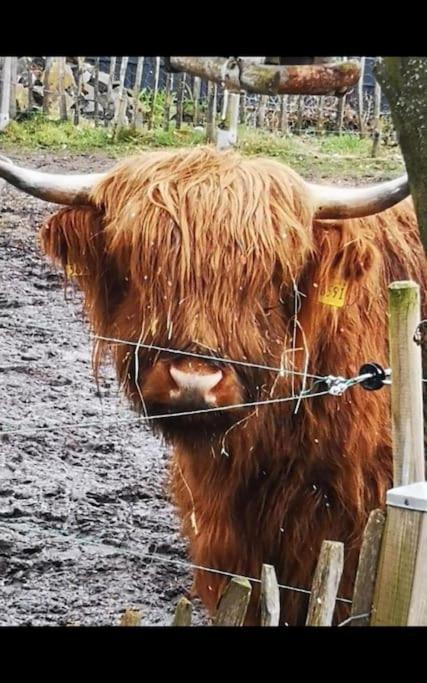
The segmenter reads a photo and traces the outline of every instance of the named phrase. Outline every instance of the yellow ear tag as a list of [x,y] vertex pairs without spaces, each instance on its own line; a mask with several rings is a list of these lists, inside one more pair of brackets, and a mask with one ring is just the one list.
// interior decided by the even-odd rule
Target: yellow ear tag
[[324,290],[319,293],[319,302],[327,305],[339,308],[343,307],[345,303],[345,300],[348,287],[348,283],[344,281],[338,280],[334,280],[327,285]]
[[67,278],[76,277],[82,274],[81,272],[78,272],[72,264],[67,264],[65,268],[65,271]]

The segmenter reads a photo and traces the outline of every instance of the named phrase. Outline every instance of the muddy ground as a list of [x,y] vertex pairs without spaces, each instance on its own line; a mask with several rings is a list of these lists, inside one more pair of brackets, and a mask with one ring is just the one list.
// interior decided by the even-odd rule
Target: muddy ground
[[[55,207],[7,188],[0,190],[0,614],[0,625],[116,625],[125,608],[140,609],[143,625],[169,625],[177,601],[192,586],[185,545],[179,535],[177,518],[166,496],[167,455],[167,448],[133,415],[119,395],[112,369],[106,369],[98,390],[91,371],[89,331],[82,317],[79,294],[70,292],[65,300],[62,277],[43,258],[37,247],[37,227]],[[113,160],[97,155],[70,156],[48,153],[19,153],[8,155],[23,164],[48,171],[91,172],[109,167]],[[199,603],[193,600],[193,624],[209,623]],[[10,429],[20,433],[3,434]],[[156,552],[162,557],[149,557]]]

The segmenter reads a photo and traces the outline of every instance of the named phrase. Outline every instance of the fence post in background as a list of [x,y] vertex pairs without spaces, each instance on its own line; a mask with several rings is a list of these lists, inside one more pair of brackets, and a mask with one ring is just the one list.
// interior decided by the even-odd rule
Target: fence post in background
[[347,96],[343,95],[338,97],[337,114],[336,122],[337,124],[337,130],[339,135],[342,135],[343,127],[344,112],[346,97]]
[[79,125],[80,121],[80,104],[81,86],[82,64],[83,62],[82,57],[77,57],[77,67],[75,72],[76,76],[75,78],[76,84],[75,98],[74,109],[74,125]]
[[16,99],[17,77],[17,64],[18,60],[17,57],[11,57],[11,75],[10,98],[10,104],[9,108],[10,118],[13,121],[16,117],[17,110],[16,105]]
[[181,127],[183,119],[183,107],[184,93],[186,73],[178,73],[177,76],[178,83],[177,88],[176,113],[176,130],[179,130]]
[[381,136],[381,124],[380,120],[381,110],[381,87],[377,81],[375,81],[374,98],[374,131],[373,135],[374,139],[371,156],[376,157],[378,152]]
[[133,627],[141,625],[141,615],[139,611],[135,609],[126,609],[122,615],[120,619],[120,626],[125,627]]
[[279,589],[275,570],[273,565],[263,564],[262,568],[261,581],[260,607],[261,615],[261,626],[279,626],[280,610],[280,600]]
[[365,66],[366,58],[361,56],[361,70],[357,93],[358,93],[358,108],[359,130],[359,134],[362,139],[365,135],[365,125],[363,116],[364,102],[363,94],[364,92],[364,78]]
[[241,125],[242,125],[246,124],[246,98],[247,100],[246,92],[243,91],[240,96],[240,106],[239,121]]
[[297,117],[296,128],[295,132],[297,135],[301,135],[302,131],[303,119],[303,109],[304,99],[302,95],[298,95],[297,102]]
[[2,67],[1,93],[0,104],[0,131],[7,127],[10,121],[10,115],[9,111],[10,105],[11,75],[12,57],[4,57]]
[[201,88],[201,78],[196,76],[193,82],[193,126],[199,126],[199,104]]
[[148,129],[150,130],[153,128],[154,124],[155,111],[158,92],[159,79],[160,71],[160,57],[155,57],[155,64],[154,81],[151,101],[151,105],[148,123]]
[[283,135],[287,135],[289,131],[288,118],[288,95],[282,95],[280,99],[280,114],[279,129]]
[[256,127],[260,128],[264,127],[266,111],[268,99],[268,95],[260,95],[258,101],[258,109],[256,123]]
[[139,96],[144,63],[144,57],[138,57],[133,90],[134,107],[132,125],[133,129],[139,129],[143,126],[143,121],[141,111],[139,104]]
[[191,626],[192,612],[192,604],[189,600],[184,597],[182,597],[178,602],[175,613],[174,618],[172,622],[172,626],[182,627],[187,626]]
[[246,616],[252,590],[249,581],[245,578],[239,577],[231,580],[227,586],[220,600],[216,616],[214,622],[214,626],[242,626]]
[[28,90],[28,111],[31,112],[33,108],[34,101],[33,100],[33,74],[31,66],[32,62],[31,57],[27,57],[27,68]]
[[390,346],[393,458],[393,468],[394,488],[387,492],[387,516],[380,558],[371,624],[376,625],[427,625],[427,484],[425,480],[422,389],[422,364],[421,349],[414,340],[414,334],[420,322],[420,289],[417,283],[410,281],[392,282],[389,288],[389,326]]
[[114,138],[116,139],[123,125],[126,111],[127,95],[125,88],[125,80],[127,67],[129,58],[123,56],[121,60],[120,71],[120,81],[119,86],[118,99],[116,103],[116,107],[114,123],[115,128],[114,131]]
[[319,102],[318,115],[317,124],[316,128],[318,133],[321,133],[323,129],[324,125],[324,107],[325,99],[324,95],[319,97]]
[[173,74],[167,72],[166,77],[165,94],[164,105],[164,109],[163,130],[167,132],[169,130],[170,120],[171,96],[173,84]]
[[206,136],[206,140],[211,143],[215,142],[216,134],[216,120],[217,98],[217,84],[211,81],[208,81],[207,108]]
[[310,598],[306,622],[306,626],[331,626],[335,607],[337,593],[342,574],[343,568],[344,548],[343,543],[332,541],[323,541],[313,581]]
[[59,103],[60,121],[67,121],[68,119],[67,106],[65,88],[65,81],[66,59],[65,57],[58,57],[58,83],[59,99]]
[[352,601],[351,619],[350,626],[368,626],[370,621],[379,557],[385,522],[385,514],[380,508],[371,512],[366,526],[364,532],[360,553]]
[[226,116],[223,128],[218,128],[216,144],[218,149],[227,149],[235,145],[237,141],[239,114],[240,93],[227,93],[226,99],[227,107]]

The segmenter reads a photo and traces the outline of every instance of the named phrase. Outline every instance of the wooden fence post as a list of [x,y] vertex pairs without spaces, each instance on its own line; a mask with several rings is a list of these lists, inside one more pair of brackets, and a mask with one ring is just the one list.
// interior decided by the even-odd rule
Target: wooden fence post
[[11,77],[12,57],[4,57],[1,75],[2,75],[2,85],[0,95],[0,131],[6,127],[10,121],[9,107],[10,107]]
[[427,482],[423,481],[389,490],[387,494],[387,517],[373,606],[371,625],[398,626],[427,626]]
[[414,340],[414,333],[421,319],[420,304],[420,288],[417,283],[410,281],[400,281],[389,284],[389,328],[390,350],[392,418],[393,456],[394,469],[393,478],[394,487],[425,480],[423,423],[422,358],[421,348]]
[[359,129],[359,134],[360,138],[363,138],[365,134],[365,124],[363,116],[364,112],[363,111],[364,97],[363,99],[364,91],[364,75],[365,69],[366,57],[361,57],[361,71],[360,78],[358,84],[358,107]]
[[392,282],[389,288],[389,324],[390,346],[393,453],[394,488],[387,492],[387,517],[375,591],[371,625],[427,625],[427,485],[425,481],[422,390],[422,364],[421,349],[414,340],[414,333],[420,321],[420,289],[417,283],[410,281]]
[[185,82],[186,76],[185,72],[183,73],[177,74],[177,86],[176,109],[176,130],[180,130],[183,120],[183,110],[184,100]]
[[381,113],[381,87],[377,81],[375,82],[374,97],[374,131],[373,135],[374,139],[371,155],[372,157],[376,157],[378,152],[381,136],[381,123],[380,119]]
[[135,609],[126,609],[122,615],[120,619],[120,626],[130,627],[139,626],[141,625],[141,615],[139,611]]
[[217,98],[217,84],[211,81],[208,81],[207,108],[206,133],[206,141],[211,143],[215,141],[216,137],[216,120]]
[[385,514],[382,510],[378,509],[371,512],[364,532],[360,553],[352,601],[351,619],[350,626],[368,626],[370,621],[379,557],[385,522]]
[[187,626],[191,626],[192,610],[192,603],[183,596],[178,602],[172,624],[172,626],[178,626],[182,627]]
[[264,564],[262,567],[261,582],[260,609],[261,613],[261,626],[279,626],[280,608],[280,600],[279,589],[275,570],[272,565]]
[[313,581],[307,616],[306,623],[307,626],[327,626],[331,625],[334,611],[337,593],[343,569],[344,546],[342,542],[328,541],[323,541]]
[[242,626],[244,622],[252,590],[249,581],[245,578],[239,577],[231,580],[227,586],[221,598],[214,622],[214,626]]
[[239,114],[239,109],[240,97],[239,93],[228,93],[227,100],[227,107],[225,124],[225,128],[218,128],[216,144],[217,149],[227,149],[234,146],[237,141],[237,137]]

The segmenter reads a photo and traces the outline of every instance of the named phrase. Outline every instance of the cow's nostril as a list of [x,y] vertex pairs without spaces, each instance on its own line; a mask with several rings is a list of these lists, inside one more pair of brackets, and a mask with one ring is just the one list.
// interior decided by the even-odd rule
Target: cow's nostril
[[170,374],[180,390],[184,392],[197,392],[203,395],[208,393],[221,381],[223,374],[221,370],[219,370],[214,373],[205,374],[189,372],[185,372],[171,365],[170,368]]

